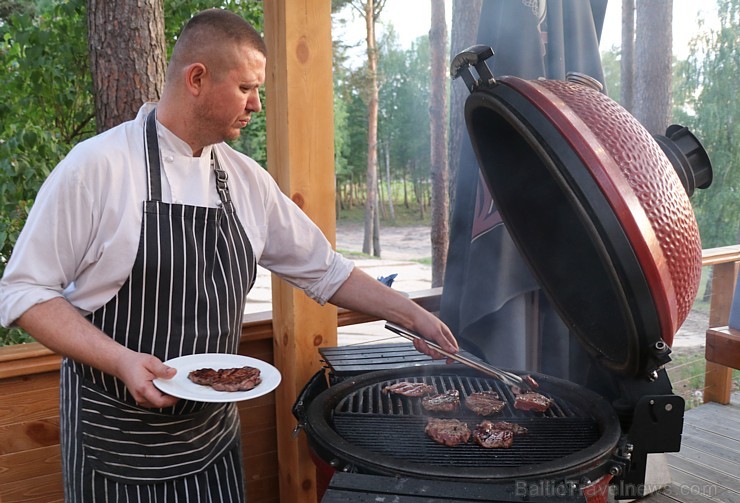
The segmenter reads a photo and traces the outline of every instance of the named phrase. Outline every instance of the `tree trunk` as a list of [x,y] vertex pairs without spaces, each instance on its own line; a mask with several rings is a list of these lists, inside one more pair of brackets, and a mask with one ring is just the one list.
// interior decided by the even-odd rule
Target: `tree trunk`
[[374,215],[373,228],[373,248],[374,256],[381,257],[380,227],[379,217],[379,213],[376,211]]
[[88,39],[95,100],[97,131],[101,132],[135,117],[143,102],[158,100],[163,86],[166,61],[163,0],[87,0]]
[[386,178],[388,198],[388,206],[389,210],[390,220],[395,223],[395,215],[393,199],[392,188],[392,182],[390,168],[390,141],[388,141],[386,146],[384,159],[385,163],[386,173]]
[[[461,147],[463,139],[467,137],[467,131],[464,118],[464,103],[470,93],[461,79],[456,79],[451,83],[450,105],[448,165],[449,179],[449,204],[450,208],[454,207],[455,195],[455,188],[460,161]],[[450,58],[467,48],[475,44],[477,40],[477,33],[481,10],[482,0],[453,0],[452,7],[451,50]]]
[[449,233],[447,123],[448,125],[447,100],[447,66],[446,50],[448,42],[444,0],[432,0],[431,5],[430,52],[431,58],[430,125],[432,198],[431,211],[432,283],[432,287],[442,287],[447,256]]
[[418,204],[420,216],[420,220],[424,221],[425,215],[425,206],[423,188],[422,182],[418,174],[418,168],[417,163],[419,162],[415,159],[413,162],[414,167],[412,171],[412,182],[415,196]]
[[622,105],[627,111],[632,112],[634,107],[634,72],[635,64],[634,60],[635,40],[635,0],[622,0],[622,23],[621,46],[620,79],[621,94],[620,99]]
[[[378,208],[377,179],[378,175],[377,146],[378,104],[377,56],[375,32],[375,0],[366,0],[364,5],[366,28],[366,38],[368,63],[367,72],[368,122],[368,136],[367,181],[367,196],[365,206],[365,231],[363,243],[363,253],[371,254],[371,244],[379,241],[379,236],[375,236],[374,231],[378,228],[374,224]],[[374,256],[380,257],[379,246],[372,246]]]
[[408,196],[408,164],[404,165],[403,178],[403,192],[404,204],[404,208],[408,210],[410,208]]
[[382,170],[378,169],[378,185],[377,189],[378,195],[378,212],[382,219],[386,219],[387,215],[385,207],[385,196],[383,189],[384,183]]
[[636,21],[634,110],[633,114],[651,134],[664,134],[669,123],[671,112],[672,14],[673,0],[637,0]]

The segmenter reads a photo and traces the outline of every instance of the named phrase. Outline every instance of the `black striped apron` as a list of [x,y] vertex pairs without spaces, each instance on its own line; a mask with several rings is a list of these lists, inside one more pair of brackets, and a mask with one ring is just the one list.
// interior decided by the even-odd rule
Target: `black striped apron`
[[[218,404],[181,400],[171,408],[154,410],[139,407],[119,380],[94,368],[65,358],[61,370],[61,428],[65,501],[77,503],[97,501],[156,502],[244,502],[244,493],[239,436],[239,417],[234,403]],[[219,168],[217,158],[212,160],[222,207],[212,208],[162,203],[161,198],[161,169],[154,111],[147,118],[145,129],[146,162],[149,192],[144,208],[138,252],[131,273],[115,297],[88,317],[91,322],[118,342],[134,350],[155,355],[164,361],[182,355],[210,352],[235,354],[238,348],[245,297],[254,282],[256,263],[251,245],[235,213],[228,191],[226,172]]]

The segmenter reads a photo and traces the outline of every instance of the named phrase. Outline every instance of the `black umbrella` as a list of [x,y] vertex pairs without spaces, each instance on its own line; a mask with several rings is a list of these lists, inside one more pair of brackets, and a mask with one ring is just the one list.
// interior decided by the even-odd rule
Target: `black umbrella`
[[[460,165],[456,182],[456,195],[450,227],[450,241],[440,315],[458,337],[463,346],[492,364],[508,368],[525,369],[533,362],[539,362],[539,370],[554,376],[572,379],[569,362],[583,358],[580,348],[571,342],[570,334],[541,291],[502,223],[488,190],[480,177],[478,164],[467,134],[461,148]],[[564,79],[567,72],[573,71],[587,74],[604,83],[598,46],[607,0],[483,0],[477,42],[492,47],[495,54],[490,63],[494,76],[513,75],[527,79]],[[527,359],[527,333],[536,333],[539,357]],[[453,85],[464,85],[459,80]]]

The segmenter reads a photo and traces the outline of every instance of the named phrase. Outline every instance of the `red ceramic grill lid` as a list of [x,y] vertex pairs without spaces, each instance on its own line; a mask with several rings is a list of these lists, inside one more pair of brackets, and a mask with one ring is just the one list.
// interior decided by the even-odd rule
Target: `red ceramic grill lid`
[[[471,90],[464,109],[468,130],[483,175],[510,234],[566,324],[603,365],[625,375],[647,375],[666,362],[675,333],[686,318],[696,296],[701,272],[701,243],[689,196],[695,187],[706,188],[711,182],[711,168],[705,151],[687,129],[672,125],[665,137],[653,138],[629,112],[588,83],[593,79],[581,75],[567,81],[541,80],[529,81],[514,77],[493,78],[484,61],[491,49],[477,45],[453,60],[453,74],[462,76]],[[473,77],[470,66],[474,66],[480,78]]]

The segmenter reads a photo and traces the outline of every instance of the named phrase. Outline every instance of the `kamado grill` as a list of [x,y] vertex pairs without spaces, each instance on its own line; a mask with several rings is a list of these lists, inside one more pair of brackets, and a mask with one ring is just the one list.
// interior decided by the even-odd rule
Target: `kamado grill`
[[[515,409],[512,389],[499,380],[459,364],[444,365],[415,352],[411,344],[356,348],[325,348],[320,351],[328,367],[309,382],[293,408],[307,437],[318,468],[320,485],[333,476],[338,491],[361,491],[348,500],[363,501],[359,493],[418,496],[430,501],[605,501],[608,493],[619,499],[643,496],[647,454],[679,450],[685,403],[674,394],[664,369],[674,335],[686,317],[697,292],[701,265],[701,243],[688,196],[711,183],[711,169],[707,153],[687,129],[673,125],[664,136],[652,138],[630,114],[600,92],[599,84],[588,77],[574,74],[565,81],[527,81],[514,77],[494,78],[485,62],[493,53],[489,47],[475,46],[458,55],[452,62],[453,77],[462,77],[471,93],[464,108],[468,130],[483,176],[511,236],[564,322],[586,349],[588,370],[578,383],[536,373],[512,372],[532,375],[553,405],[543,413]],[[383,388],[396,382],[421,382],[433,385],[440,394],[455,388],[462,403],[471,393],[494,390],[505,403],[504,409],[488,419],[525,425],[529,433],[515,437],[510,449],[486,449],[472,442],[450,447],[433,442],[423,431],[429,417],[453,417],[474,426],[483,419],[462,406],[451,413],[428,413],[417,399],[384,393]]]

